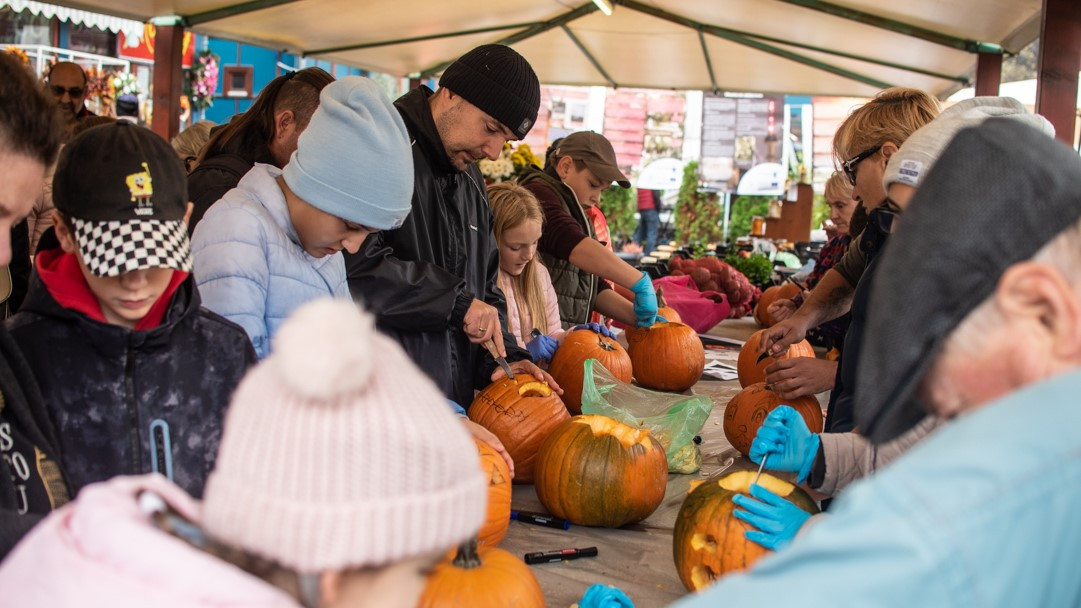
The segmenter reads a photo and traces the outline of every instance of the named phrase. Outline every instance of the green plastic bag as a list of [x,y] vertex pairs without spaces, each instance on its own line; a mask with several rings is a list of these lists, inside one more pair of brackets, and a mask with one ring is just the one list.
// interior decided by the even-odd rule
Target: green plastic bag
[[584,362],[582,413],[606,416],[633,427],[648,429],[666,451],[670,471],[687,473],[694,472],[700,464],[701,458],[693,439],[703,427],[713,407],[711,400],[702,395],[685,395],[652,391],[622,382],[616,378],[595,359],[589,359]]

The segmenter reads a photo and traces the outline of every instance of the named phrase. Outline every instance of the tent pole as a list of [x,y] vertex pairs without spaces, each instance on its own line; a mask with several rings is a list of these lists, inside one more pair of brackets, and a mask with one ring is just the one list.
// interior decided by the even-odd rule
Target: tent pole
[[[599,10],[596,4],[588,2],[583,5],[547,21],[538,23],[531,27],[496,41],[496,44],[510,45],[532,37]],[[441,72],[454,61],[450,60],[433,66],[420,72],[422,77],[429,77]]]
[[559,25],[577,47],[586,57],[606,81],[611,88],[618,88],[617,84],[609,75],[593,55],[589,51],[575,34],[564,24]]
[[153,78],[154,90],[153,97],[152,130],[169,142],[179,132],[180,100],[182,89],[182,44],[185,28],[177,22],[166,25],[156,25],[156,32],[154,50]]
[[298,1],[296,0],[251,0],[251,1],[185,16],[182,21],[188,28],[208,22],[227,18]]
[[356,44],[305,51],[304,55],[313,55],[380,47],[454,37],[464,36],[510,29],[533,27],[537,22],[527,22],[452,32],[435,34],[399,39]]
[[724,28],[698,22],[634,0],[620,0],[619,4],[633,10],[713,35],[751,48],[796,62],[880,89],[889,88],[892,84],[882,81],[778,47],[758,41],[747,35]]
[[713,92],[715,93],[719,91],[710,54],[705,39],[703,32],[699,29],[698,32],[698,36],[702,49]]
[[1047,118],[1055,126],[1056,138],[1074,148],[1077,117],[1078,74],[1081,69],[1081,4],[1074,0],[1043,0],[1037,82],[1036,112]]
[[1006,52],[1000,45],[957,37],[907,23],[883,17],[866,12],[820,0],[778,0],[786,3],[821,12],[837,17],[857,22],[945,46],[973,53],[995,53],[1002,54]]

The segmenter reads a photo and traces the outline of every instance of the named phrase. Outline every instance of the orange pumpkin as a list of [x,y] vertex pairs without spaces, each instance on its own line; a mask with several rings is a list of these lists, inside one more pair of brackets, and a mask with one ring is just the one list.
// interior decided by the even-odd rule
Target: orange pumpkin
[[662,289],[658,288],[656,292],[656,295],[658,303],[658,310],[657,315],[664,318],[667,322],[682,322],[682,318],[676,310],[668,306],[667,305],[664,299]]
[[515,483],[531,483],[533,479],[533,468],[537,450],[550,431],[571,416],[557,394],[546,384],[528,375],[519,374],[513,379],[504,377],[491,384],[477,395],[469,408],[468,415],[471,420],[485,427],[498,437],[507,450],[515,464]]
[[752,384],[765,381],[765,369],[778,360],[800,357],[816,357],[815,352],[808,340],[803,340],[790,346],[787,351],[776,357],[768,356],[758,363],[759,353],[765,330],[758,330],[744,344],[740,351],[737,363],[737,372],[741,387],[746,387]]
[[726,437],[733,447],[745,455],[749,454],[751,444],[757,432],[770,412],[780,405],[788,405],[800,413],[812,433],[820,433],[823,429],[823,419],[821,407],[815,396],[806,396],[793,399],[783,399],[771,390],[766,389],[764,383],[757,383],[749,386],[733,397],[729,402],[724,413],[723,429]]
[[587,329],[581,329],[568,332],[553,357],[548,371],[564,391],[563,401],[572,414],[580,414],[584,374],[584,362],[588,359],[596,359],[619,380],[630,384],[632,377],[632,365],[630,357],[622,346],[614,340]]
[[460,546],[453,560],[439,564],[431,576],[417,604],[418,608],[544,608],[545,600],[539,584],[530,569],[521,559],[503,549],[478,547],[475,539]]
[[[754,528],[733,516],[734,505],[731,499],[738,493],[748,493],[756,471],[737,471],[716,481],[703,483],[689,493],[677,516],[673,537],[673,552],[677,573],[688,591],[700,591],[725,574],[747,568],[771,551],[745,538],[744,532]],[[763,472],[758,484],[778,495],[791,501],[799,507],[813,514],[820,512],[813,500],[800,488]]]
[[575,417],[557,427],[544,442],[537,457],[535,487],[539,500],[554,515],[580,525],[615,527],[641,520],[651,515],[664,498],[668,467],[665,451],[647,429],[636,429],[604,416],[586,415]]
[[770,327],[777,322],[768,311],[769,305],[780,299],[791,299],[800,293],[799,287],[792,283],[787,282],[782,285],[768,287],[762,294],[754,309],[753,315],[756,321],[763,327]]
[[480,456],[482,472],[488,481],[488,502],[485,521],[478,533],[478,541],[482,546],[495,547],[505,538],[509,527],[512,492],[512,486],[509,468],[502,456],[486,443],[476,440]]
[[678,322],[655,323],[649,328],[628,328],[626,332],[630,357],[635,378],[642,387],[658,390],[681,392],[691,387],[701,378],[705,364],[704,348],[699,337],[693,328]]

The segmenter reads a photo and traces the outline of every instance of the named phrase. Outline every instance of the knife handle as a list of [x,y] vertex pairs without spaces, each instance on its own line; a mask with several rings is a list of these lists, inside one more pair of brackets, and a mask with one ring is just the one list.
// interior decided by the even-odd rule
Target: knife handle
[[492,357],[496,359],[500,358],[493,339],[490,339],[483,343],[483,345],[491,355]]

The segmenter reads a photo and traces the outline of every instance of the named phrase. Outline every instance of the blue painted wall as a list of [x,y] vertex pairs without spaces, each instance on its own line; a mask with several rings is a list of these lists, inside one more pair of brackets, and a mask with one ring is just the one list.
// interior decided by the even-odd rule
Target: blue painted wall
[[[209,48],[221,58],[221,66],[240,65],[253,67],[253,96],[257,96],[268,83],[283,72],[278,65],[279,60],[283,65],[302,67],[318,66],[339,78],[349,75],[367,75],[364,70],[325,61],[306,60],[294,54],[277,51],[262,47],[202,36],[196,36],[196,49]],[[244,99],[216,97],[213,106],[205,111],[204,118],[220,124],[228,122],[231,117],[248,109],[253,104],[253,99]],[[220,79],[216,96],[223,94]]]

